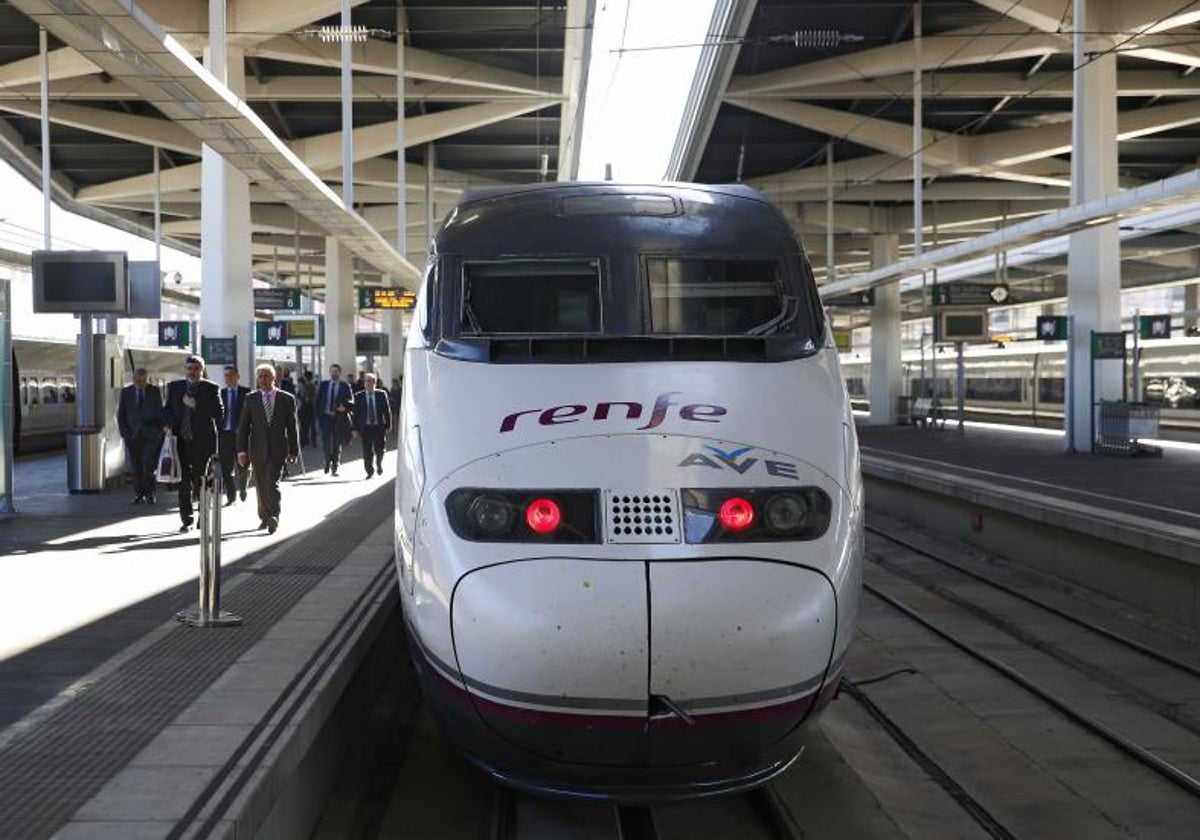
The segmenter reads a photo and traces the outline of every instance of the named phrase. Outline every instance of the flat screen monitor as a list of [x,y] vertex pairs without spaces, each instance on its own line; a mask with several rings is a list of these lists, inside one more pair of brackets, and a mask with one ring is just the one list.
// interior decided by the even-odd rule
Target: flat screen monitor
[[356,333],[356,354],[368,356],[388,356],[388,335],[383,333]]
[[33,272],[34,311],[38,313],[86,313],[127,314],[129,303],[129,279],[126,253],[101,251],[35,251],[32,258]]

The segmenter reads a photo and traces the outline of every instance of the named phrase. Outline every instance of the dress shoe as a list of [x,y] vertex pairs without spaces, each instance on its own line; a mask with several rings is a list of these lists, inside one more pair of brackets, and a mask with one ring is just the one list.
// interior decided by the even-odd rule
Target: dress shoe
[[240,490],[240,501],[246,501],[247,497],[247,492],[244,488]]
[[331,475],[335,477],[338,476],[338,471],[337,466],[333,467],[331,471]]
[[267,520],[267,528],[268,534],[273,534],[276,532],[278,525],[278,519],[272,517]]
[[152,493],[145,496],[147,504],[152,505],[156,504],[156,496]]
[[377,464],[377,472],[382,473],[383,469],[383,463],[381,459]]
[[225,504],[225,507],[229,507],[233,505],[236,499],[232,498],[228,498]]
[[259,521],[258,529],[263,530],[267,529],[268,525],[268,521],[264,519]]
[[366,477],[369,478],[373,477],[374,473],[371,471],[367,471],[366,473]]
[[179,530],[180,533],[187,533],[190,529],[192,524],[191,521],[186,521],[182,523],[182,524]]
[[324,471],[326,474],[330,473],[330,465],[327,461],[324,467]]
[[145,500],[143,495],[139,494],[135,496],[135,497],[132,503],[136,505],[139,504],[143,504]]

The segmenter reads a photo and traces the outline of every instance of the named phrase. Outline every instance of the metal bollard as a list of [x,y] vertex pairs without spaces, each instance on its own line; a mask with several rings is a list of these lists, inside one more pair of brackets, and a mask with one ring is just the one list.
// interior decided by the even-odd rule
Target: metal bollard
[[221,499],[223,495],[223,479],[218,459],[215,454],[208,461],[200,486],[200,495],[198,506],[201,557],[198,604],[196,608],[182,611],[176,614],[176,619],[188,625],[199,627],[216,627],[241,625],[241,617],[220,609],[220,564],[222,533],[221,524]]

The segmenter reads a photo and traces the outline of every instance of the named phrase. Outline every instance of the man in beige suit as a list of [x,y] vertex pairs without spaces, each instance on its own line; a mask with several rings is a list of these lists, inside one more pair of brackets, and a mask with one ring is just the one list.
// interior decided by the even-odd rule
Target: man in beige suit
[[273,366],[264,363],[256,368],[257,389],[247,400],[241,413],[237,437],[238,460],[241,465],[253,465],[256,486],[260,526],[272,534],[277,530],[281,504],[280,479],[285,460],[296,461],[299,455],[299,441],[295,397],[275,387],[275,372]]

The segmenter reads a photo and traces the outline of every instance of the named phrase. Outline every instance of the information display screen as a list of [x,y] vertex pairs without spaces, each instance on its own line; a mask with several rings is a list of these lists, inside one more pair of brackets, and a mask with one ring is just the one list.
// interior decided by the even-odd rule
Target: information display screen
[[122,252],[80,251],[35,251],[33,255],[33,271],[34,311],[40,313],[106,313],[127,314],[129,300],[129,284],[126,254]]

